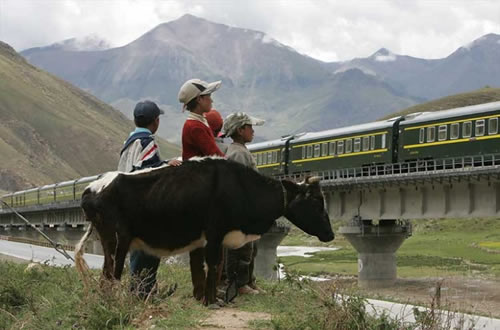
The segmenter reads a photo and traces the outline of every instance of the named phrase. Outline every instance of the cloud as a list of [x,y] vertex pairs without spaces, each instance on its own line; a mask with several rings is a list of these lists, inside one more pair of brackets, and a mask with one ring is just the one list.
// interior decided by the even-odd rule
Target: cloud
[[327,61],[349,60],[356,57],[365,57],[384,47],[395,53],[425,58],[436,58],[445,57],[458,48],[487,33],[500,33],[500,3],[495,0],[467,1],[417,1],[395,0],[353,1],[332,0],[328,1],[306,0],[250,0],[168,0],[90,0],[86,1],[70,0],[0,0],[0,39],[10,44],[18,50],[36,46],[41,46],[73,37],[83,37],[90,34],[96,34],[111,42],[115,46],[120,46],[132,41],[159,24],[176,19],[186,12],[219,23],[266,32],[267,37],[309,56]]

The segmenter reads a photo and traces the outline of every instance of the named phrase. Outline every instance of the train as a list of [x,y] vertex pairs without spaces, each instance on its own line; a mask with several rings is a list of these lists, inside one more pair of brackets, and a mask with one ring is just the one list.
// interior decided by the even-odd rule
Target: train
[[387,165],[406,166],[408,171],[420,161],[432,162],[433,160],[450,159],[467,156],[477,156],[500,153],[499,119],[500,115],[500,101],[434,112],[422,112],[399,116],[386,120],[317,132],[311,132],[287,136],[278,139],[247,145],[256,160],[257,167],[261,173],[273,176],[283,176],[350,168],[366,168],[367,172],[382,169]]
[[[71,180],[20,191],[4,195],[0,199],[13,208],[19,208],[58,203],[79,201],[84,190],[90,183],[100,178],[101,174],[93,176],[83,177],[75,180]],[[2,203],[2,209],[7,209],[7,207]]]
[[[406,166],[407,172],[420,161],[430,162],[467,156],[491,155],[500,153],[500,136],[499,131],[500,101],[434,112],[422,112],[399,116],[385,120],[316,132],[309,132],[286,136],[274,140],[250,144],[248,148],[256,160],[257,167],[261,173],[275,177],[292,176],[331,170],[363,168],[367,170],[356,173],[382,173],[387,165]],[[16,208],[78,200],[87,185],[101,176],[97,175],[7,194],[1,199],[11,206]],[[441,168],[445,168],[447,163],[442,163]]]

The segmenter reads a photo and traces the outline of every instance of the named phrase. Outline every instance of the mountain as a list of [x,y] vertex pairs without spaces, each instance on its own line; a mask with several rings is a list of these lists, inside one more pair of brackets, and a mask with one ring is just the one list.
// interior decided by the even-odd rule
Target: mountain
[[[178,19],[160,25],[123,47],[94,51],[85,51],[48,48],[31,49],[21,52],[28,61],[76,85],[118,108],[130,118],[134,104],[140,99],[149,98],[159,102],[167,111],[166,118],[160,127],[160,135],[179,142],[182,124],[185,118],[177,99],[178,90],[184,81],[195,77],[210,81],[223,80],[222,88],[214,94],[215,105],[224,116],[235,111],[246,111],[266,119],[267,123],[256,133],[263,140],[307,128],[314,130],[375,119],[379,114],[391,112],[415,103],[420,99],[409,96],[385,83],[362,72],[342,74],[331,71],[340,65],[325,63],[303,55],[273,39],[262,32],[214,23],[191,15],[185,15]],[[365,111],[357,115],[358,110]]]
[[[407,95],[414,95],[422,99],[427,99],[427,95],[423,95],[416,93],[408,87],[410,83],[416,79],[424,72],[431,72],[436,64],[440,60],[429,60],[421,59],[409,56],[401,55],[396,54],[385,48],[381,48],[370,56],[366,58],[357,58],[342,64],[333,72],[341,72],[352,68],[356,68],[385,82],[395,89]],[[332,66],[338,63],[333,63]]]
[[410,107],[383,117],[380,120],[388,119],[394,117],[401,116],[412,113],[421,112],[429,112],[438,111],[474,105],[480,104],[500,101],[500,88],[485,87],[474,91],[452,95],[416,105]]
[[[8,45],[0,41],[0,160],[2,165],[0,171],[0,190],[12,191],[96,174],[115,169],[117,164],[119,149],[134,125],[122,114],[93,96],[50,74],[31,65]],[[159,142],[165,157],[179,154],[179,148],[164,141]]]
[[418,78],[413,81],[408,81],[408,91],[414,95],[419,95],[429,99],[465,92],[487,86],[500,87],[500,35],[494,34],[488,34],[467,45],[458,49],[446,58],[438,61],[431,71],[424,71]]
[[110,44],[107,40],[102,39],[96,35],[91,35],[81,38],[72,38],[57,42],[48,46],[42,47],[31,48],[24,51],[24,55],[29,55],[29,53],[41,51],[51,50],[74,51],[86,51],[103,50],[111,48]]
[[343,63],[339,68],[338,63],[328,64],[331,71],[338,72],[353,68],[357,68],[382,80],[401,93],[425,100],[427,100],[470,91],[487,86],[493,86],[500,87],[500,68],[498,64],[500,60],[500,35],[494,34],[487,34],[460,48],[445,58],[429,60],[395,54],[384,48],[379,50],[367,58],[359,58]]

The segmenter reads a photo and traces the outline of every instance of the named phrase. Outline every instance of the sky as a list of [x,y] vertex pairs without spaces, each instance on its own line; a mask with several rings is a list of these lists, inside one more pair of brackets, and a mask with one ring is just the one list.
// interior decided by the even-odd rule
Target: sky
[[33,47],[44,46],[73,37],[82,38],[89,35],[96,35],[106,40],[113,46],[122,46],[136,39],[159,24],[174,20],[188,13],[215,22],[237,27],[262,31],[271,37],[303,54],[326,62],[350,60],[357,57],[367,57],[383,47],[397,54],[429,59],[446,57],[457,49],[488,33],[500,34],[500,0],[276,0],[70,0],[0,0],[0,40],[9,44],[18,51]]

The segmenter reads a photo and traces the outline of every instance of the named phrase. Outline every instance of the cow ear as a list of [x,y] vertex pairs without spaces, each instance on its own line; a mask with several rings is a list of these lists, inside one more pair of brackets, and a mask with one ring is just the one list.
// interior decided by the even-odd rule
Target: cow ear
[[319,183],[321,179],[321,177],[317,176],[310,176],[306,178],[305,182],[308,184]]

